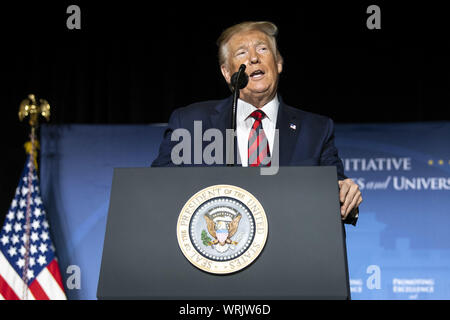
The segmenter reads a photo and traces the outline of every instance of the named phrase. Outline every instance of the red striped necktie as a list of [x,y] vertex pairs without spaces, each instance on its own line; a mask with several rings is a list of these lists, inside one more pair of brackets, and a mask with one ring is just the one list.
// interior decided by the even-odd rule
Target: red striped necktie
[[270,166],[270,153],[268,141],[262,126],[262,119],[266,116],[264,112],[260,110],[255,110],[249,115],[256,120],[255,121],[252,127],[249,135],[248,144],[248,166]]

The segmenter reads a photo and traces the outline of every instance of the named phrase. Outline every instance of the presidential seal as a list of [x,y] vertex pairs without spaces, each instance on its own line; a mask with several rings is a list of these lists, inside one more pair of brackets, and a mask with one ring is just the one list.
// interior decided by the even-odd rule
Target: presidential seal
[[218,274],[226,274],[235,272],[246,267],[256,259],[264,248],[268,233],[268,225],[265,212],[261,204],[252,194],[241,188],[230,185],[214,185],[199,191],[188,200],[180,212],[177,225],[177,237],[180,248],[185,257],[196,267],[207,272]]

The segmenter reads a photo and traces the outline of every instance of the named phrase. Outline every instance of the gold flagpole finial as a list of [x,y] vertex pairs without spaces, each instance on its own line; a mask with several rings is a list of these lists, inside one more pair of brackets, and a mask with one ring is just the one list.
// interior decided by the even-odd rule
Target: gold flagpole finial
[[26,116],[30,117],[29,123],[32,128],[38,127],[39,123],[39,115],[42,115],[48,122],[50,118],[50,106],[48,102],[44,99],[39,99],[39,106],[37,103],[36,98],[34,94],[29,94],[28,97],[21,102],[18,115],[21,122]]
[[23,100],[20,104],[18,116],[20,121],[22,121],[29,116],[29,122],[31,129],[30,141],[25,143],[25,148],[26,152],[32,156],[35,167],[37,170],[37,149],[39,149],[39,143],[36,138],[36,130],[39,125],[39,117],[40,115],[46,119],[46,121],[50,121],[50,106],[48,102],[44,99],[39,99],[39,104],[37,104],[37,100],[35,94],[29,94],[27,98]]

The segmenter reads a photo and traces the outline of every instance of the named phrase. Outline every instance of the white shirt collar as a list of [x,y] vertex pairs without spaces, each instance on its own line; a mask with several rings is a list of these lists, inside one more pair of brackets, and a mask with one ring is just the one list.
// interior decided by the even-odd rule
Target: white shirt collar
[[[279,100],[276,94],[273,99],[262,107],[261,110],[265,113],[268,120],[273,123],[276,121],[278,110],[279,104]],[[248,118],[253,111],[258,110],[256,107],[238,98],[237,113],[237,119],[244,121]]]

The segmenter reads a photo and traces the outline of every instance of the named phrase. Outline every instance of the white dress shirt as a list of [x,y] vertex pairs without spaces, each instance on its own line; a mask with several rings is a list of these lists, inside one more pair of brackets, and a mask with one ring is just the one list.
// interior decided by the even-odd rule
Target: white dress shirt
[[[255,120],[255,119],[249,115],[254,111],[259,109],[240,99],[238,99],[236,114],[236,129],[238,148],[242,166],[248,166],[248,139],[250,132]],[[279,102],[277,95],[276,94],[275,98],[266,104],[261,109],[266,115],[262,121],[262,126],[268,140],[270,153],[272,153],[274,141]]]

